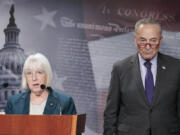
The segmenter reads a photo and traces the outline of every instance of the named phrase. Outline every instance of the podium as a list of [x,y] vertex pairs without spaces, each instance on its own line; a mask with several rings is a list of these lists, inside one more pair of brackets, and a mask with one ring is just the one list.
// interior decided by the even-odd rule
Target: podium
[[0,115],[0,135],[77,135],[83,133],[85,130],[85,128],[86,114],[82,114],[78,115]]

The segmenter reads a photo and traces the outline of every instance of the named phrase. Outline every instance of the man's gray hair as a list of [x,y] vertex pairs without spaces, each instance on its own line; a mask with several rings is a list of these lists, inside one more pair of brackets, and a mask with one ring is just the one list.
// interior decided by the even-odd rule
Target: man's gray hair
[[25,73],[27,69],[32,67],[36,69],[40,69],[44,71],[46,74],[47,80],[46,84],[43,85],[50,86],[52,79],[52,70],[50,64],[48,60],[43,54],[39,53],[34,53],[36,54],[29,55],[25,61],[23,68],[22,76],[22,80],[21,85],[22,89],[27,89],[28,87],[28,86]]
[[136,22],[135,27],[135,34],[137,31],[138,27],[142,24],[154,24],[158,26],[160,30],[160,35],[162,35],[162,31],[161,24],[159,22],[152,18],[142,18],[144,19],[140,19],[140,20]]

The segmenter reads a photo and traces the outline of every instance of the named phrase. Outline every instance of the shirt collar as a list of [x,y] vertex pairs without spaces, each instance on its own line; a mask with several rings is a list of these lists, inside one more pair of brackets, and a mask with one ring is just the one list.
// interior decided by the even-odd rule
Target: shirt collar
[[[157,63],[157,54],[153,57],[154,58],[149,61],[152,63],[152,65],[156,65]],[[142,57],[138,52],[138,56],[140,64],[144,64],[146,61],[146,60],[142,58]]]

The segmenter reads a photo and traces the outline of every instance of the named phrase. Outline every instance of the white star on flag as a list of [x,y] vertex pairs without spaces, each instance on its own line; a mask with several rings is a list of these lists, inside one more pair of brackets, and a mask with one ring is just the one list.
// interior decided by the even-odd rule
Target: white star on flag
[[43,7],[42,10],[42,14],[35,16],[36,19],[40,21],[41,21],[41,26],[40,30],[44,30],[44,28],[46,28],[49,24],[49,26],[56,27],[56,26],[53,20],[54,17],[57,12],[57,11],[48,12],[46,8]]

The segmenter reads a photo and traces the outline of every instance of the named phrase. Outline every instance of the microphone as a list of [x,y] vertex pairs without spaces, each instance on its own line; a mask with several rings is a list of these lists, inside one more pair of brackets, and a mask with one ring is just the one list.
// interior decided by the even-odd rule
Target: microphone
[[[46,85],[42,84],[40,86],[41,89],[46,90],[50,93],[52,92],[52,91],[51,87],[46,87]],[[52,94],[50,95],[53,96],[55,98],[59,105],[60,115],[62,115],[62,111],[61,104],[60,100],[55,96]]]
[[43,84],[40,85],[41,89],[45,90],[43,89],[47,89],[45,85]]
[[0,85],[0,88],[7,88],[9,84],[8,83],[4,83]]

